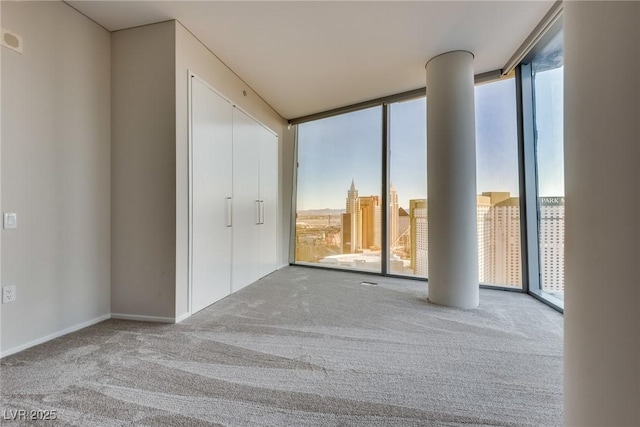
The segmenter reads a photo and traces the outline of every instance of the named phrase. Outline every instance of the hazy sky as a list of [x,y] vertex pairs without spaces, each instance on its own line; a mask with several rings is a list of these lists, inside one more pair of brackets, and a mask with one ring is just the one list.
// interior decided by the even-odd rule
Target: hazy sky
[[[299,125],[298,148],[298,179],[297,210],[330,208],[344,209],[347,192],[353,178],[360,196],[381,195],[381,106]],[[476,115],[477,191],[508,191],[518,196],[517,138],[514,78],[475,87]],[[426,198],[426,100],[421,99],[391,105],[390,171],[391,181],[398,193],[400,206],[408,208],[408,200],[414,198]],[[562,151],[562,138],[562,115],[555,109],[550,108],[551,103],[544,101],[545,97],[562,95],[562,74],[538,73],[535,92],[541,95],[537,104],[544,112],[537,114],[539,139],[540,167],[558,168],[558,145]],[[541,195],[562,195],[557,174],[540,171]]]
[[534,89],[536,113],[535,121],[537,132],[538,182],[539,196],[564,196],[563,116],[563,67],[536,73],[534,83]]

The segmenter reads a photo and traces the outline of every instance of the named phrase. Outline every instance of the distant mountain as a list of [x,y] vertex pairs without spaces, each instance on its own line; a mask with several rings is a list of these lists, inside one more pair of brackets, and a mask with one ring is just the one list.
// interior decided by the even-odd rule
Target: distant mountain
[[344,209],[332,209],[326,208],[324,209],[301,210],[297,211],[298,216],[326,216],[339,215],[346,212]]

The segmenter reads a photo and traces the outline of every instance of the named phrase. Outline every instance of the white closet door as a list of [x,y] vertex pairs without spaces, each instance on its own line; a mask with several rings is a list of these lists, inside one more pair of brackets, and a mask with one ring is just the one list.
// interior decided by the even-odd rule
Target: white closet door
[[231,255],[232,233],[231,222],[232,170],[232,123],[233,107],[196,78],[192,77],[192,86],[191,124],[192,128],[192,291],[191,297],[193,314],[231,293]]
[[234,196],[233,215],[233,251],[232,290],[236,291],[252,283],[260,278],[260,271],[259,224],[260,220],[259,187],[259,140],[260,136],[259,131],[262,127],[252,119],[242,112],[234,108],[233,113],[233,192]]
[[278,201],[278,141],[275,135],[264,128],[261,128],[260,149],[260,197],[262,206],[262,223],[259,228],[260,232],[260,255],[261,259],[260,266],[261,267],[260,276],[262,277],[276,270],[277,266],[277,223]]

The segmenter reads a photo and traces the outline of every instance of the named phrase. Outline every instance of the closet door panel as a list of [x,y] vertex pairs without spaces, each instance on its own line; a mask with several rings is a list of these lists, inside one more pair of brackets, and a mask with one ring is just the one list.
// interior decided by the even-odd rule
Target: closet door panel
[[276,270],[277,266],[277,224],[278,202],[278,137],[262,127],[260,142],[260,196],[262,207],[262,223],[259,228],[260,230],[260,253],[261,259],[260,266],[261,270],[260,273],[261,277],[266,275]]
[[232,194],[232,121],[233,107],[196,78],[192,77],[191,119],[192,139],[192,219],[192,292],[191,299],[193,314],[231,293],[231,252],[232,234],[229,225],[229,205]]
[[240,111],[234,108],[233,113],[233,192],[234,196],[233,213],[233,248],[232,291],[236,291],[252,283],[260,278],[260,242],[258,226],[260,216],[259,189],[259,130],[260,126],[252,119]]

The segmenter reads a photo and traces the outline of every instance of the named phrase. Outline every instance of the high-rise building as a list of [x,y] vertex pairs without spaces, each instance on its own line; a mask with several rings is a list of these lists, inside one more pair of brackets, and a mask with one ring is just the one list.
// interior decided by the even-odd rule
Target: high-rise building
[[389,240],[392,247],[397,244],[397,241],[400,235],[399,228],[399,212],[398,195],[395,187],[391,184],[389,194]]
[[410,208],[409,215],[410,221],[411,267],[416,275],[428,277],[428,205],[426,199],[412,199],[410,202]]
[[492,262],[494,258],[494,248],[491,237],[493,224],[493,209],[492,211],[491,197],[485,195],[477,196],[477,223],[478,245],[478,256],[479,282],[490,282],[490,277],[493,277],[493,267]]
[[479,254],[479,278],[481,283],[486,283],[513,286],[520,286],[522,281],[521,274],[520,225],[519,198],[510,196],[510,192],[484,192],[478,198],[478,232]]
[[521,263],[520,222],[520,215],[519,198],[513,197],[509,197],[497,203],[493,207],[493,222],[492,239],[494,248],[493,275],[491,283],[506,285],[520,286],[522,282]]
[[343,253],[350,253],[361,252],[364,250],[380,250],[381,244],[382,220],[381,196],[359,196],[358,192],[353,179],[347,194],[345,214],[342,215],[340,235],[342,239],[342,247]]
[[359,235],[360,237],[358,250],[363,250],[368,249],[379,250],[381,245],[381,200],[380,196],[363,196],[359,198]]
[[[358,195],[358,191],[355,186],[354,180],[352,178],[352,182],[346,198],[346,215],[350,216],[346,220],[343,214],[341,225],[341,230],[343,253],[355,253],[361,246],[361,237],[359,232],[360,226],[359,222],[360,208],[360,200]],[[349,242],[349,246],[345,246],[345,242]],[[348,236],[348,240],[344,239]]]
[[398,238],[395,243],[396,247],[405,257],[409,256],[411,247],[410,218],[409,212],[408,212],[403,208],[399,208],[398,219]]
[[[510,196],[509,192],[486,192],[477,197],[477,219],[478,241],[479,276],[480,282],[503,285],[520,286],[521,282],[521,271],[519,198]],[[410,200],[410,227],[411,267],[415,275],[428,276],[428,204],[426,199]]]
[[540,260],[541,272],[541,283],[543,291],[551,291],[564,292],[564,236],[565,216],[564,197],[541,197],[539,200]]
[[340,234],[341,240],[341,247],[342,253],[351,253],[355,252],[355,243],[352,239],[352,221],[355,216],[350,213],[345,213],[341,215],[341,230]]

